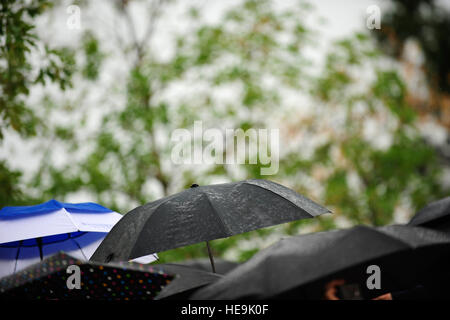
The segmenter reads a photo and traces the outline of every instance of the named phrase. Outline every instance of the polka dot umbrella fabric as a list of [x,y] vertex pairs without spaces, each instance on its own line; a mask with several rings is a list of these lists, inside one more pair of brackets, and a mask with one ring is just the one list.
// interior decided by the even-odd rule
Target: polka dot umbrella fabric
[[170,283],[174,276],[164,273],[163,269],[131,262],[101,264],[77,259],[63,252],[58,253],[13,275],[0,279],[0,298],[12,299],[61,300],[153,300],[165,286]]

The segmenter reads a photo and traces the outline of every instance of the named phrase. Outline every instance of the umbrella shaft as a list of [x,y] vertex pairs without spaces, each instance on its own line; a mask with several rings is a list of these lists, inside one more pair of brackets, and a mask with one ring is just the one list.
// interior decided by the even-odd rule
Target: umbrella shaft
[[214,260],[212,254],[209,244],[208,240],[207,242],[206,240],[207,251],[208,249],[208,253],[210,260],[213,274],[214,273],[216,273],[215,268]]
[[38,246],[39,250],[40,259],[42,262],[43,258],[43,241],[41,237],[40,237],[36,239],[37,241]]

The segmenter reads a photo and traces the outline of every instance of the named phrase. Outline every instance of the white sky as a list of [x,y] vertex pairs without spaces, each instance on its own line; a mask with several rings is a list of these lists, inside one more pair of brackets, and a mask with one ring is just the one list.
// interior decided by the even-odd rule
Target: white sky
[[[347,0],[318,0],[313,2],[317,14],[310,24],[315,28],[319,28],[323,36],[324,45],[334,40],[348,35],[365,27],[366,10],[368,6],[375,4],[382,7],[382,1],[361,0],[357,1]],[[6,158],[11,162],[11,166],[26,171],[37,168],[38,162],[33,155],[33,142],[23,142],[15,133],[6,135],[4,142],[0,147],[0,158]],[[38,29],[42,37],[52,44],[69,44],[74,42],[83,31],[69,30],[65,25],[68,14],[60,12],[49,18],[41,19],[38,24]],[[104,2],[99,1],[94,4],[99,8],[90,12],[81,12],[81,22],[83,27],[83,15],[87,15],[87,19],[99,24],[108,32],[108,28],[104,28],[106,24],[113,28],[117,22],[109,18],[111,14]],[[236,1],[223,1],[219,0],[207,1],[191,1],[199,4],[199,7],[208,10],[207,20],[212,23],[219,18],[224,9]],[[172,15],[163,21],[163,25],[168,28],[178,29],[183,27],[178,17],[183,11],[182,6],[179,10],[175,10]],[[319,26],[317,15],[323,17],[326,21],[325,25]],[[164,39],[155,40],[161,46],[160,50],[164,52]],[[140,23],[144,24],[145,20],[138,24],[138,33],[146,28],[140,27]],[[280,5],[284,6],[290,1],[279,0]],[[141,19],[138,12],[134,12],[137,20]],[[50,23],[56,27],[49,28],[45,27]],[[72,1],[66,1],[68,7]],[[113,38],[109,44],[114,45]],[[60,29],[55,26],[62,25]],[[115,68],[121,67],[116,65]]]

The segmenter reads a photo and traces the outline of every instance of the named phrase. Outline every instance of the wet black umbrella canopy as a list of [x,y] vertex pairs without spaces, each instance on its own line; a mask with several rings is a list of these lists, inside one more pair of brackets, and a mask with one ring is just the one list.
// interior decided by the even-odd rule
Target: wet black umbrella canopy
[[175,279],[168,285],[164,287],[155,299],[158,300],[182,300],[186,299],[194,292],[200,288],[212,283],[223,277],[221,275],[201,270],[188,266],[176,264],[160,264],[158,265],[152,265],[156,271],[160,268],[161,272],[165,272],[170,274],[175,275]]
[[440,200],[430,203],[416,213],[416,215],[410,220],[409,225],[413,225],[422,226],[450,233],[450,196]]
[[[192,259],[176,262],[173,264],[180,265],[190,267],[200,270],[205,271],[211,271],[211,267],[210,262],[208,258],[200,258],[196,259]],[[214,261],[215,269],[216,273],[221,275],[225,274],[229,272],[237,266],[239,265],[239,263],[225,260],[219,258],[215,258]]]
[[102,262],[130,260],[145,255],[205,241],[229,237],[233,235],[296,220],[314,217],[331,211],[290,189],[274,182],[263,180],[247,180],[241,182],[192,187],[179,193],[158,200],[136,208],[125,215],[113,228],[93,255],[91,260]]
[[[259,252],[252,258],[234,269],[216,282],[201,289],[192,295],[191,299],[260,299],[285,297],[293,293],[302,299],[312,298],[303,296],[304,292],[298,289],[313,288],[312,293],[316,294],[316,283],[322,289],[325,282],[338,278],[344,278],[348,282],[361,283],[364,287],[367,279],[366,267],[372,264],[378,265],[382,273],[382,291],[372,290],[372,295],[377,296],[390,290],[408,288],[421,272],[438,261],[442,255],[450,253],[450,237],[443,233],[421,227],[391,226],[376,228],[358,226],[353,228],[314,233],[284,239]],[[316,295],[314,299],[321,297]]]

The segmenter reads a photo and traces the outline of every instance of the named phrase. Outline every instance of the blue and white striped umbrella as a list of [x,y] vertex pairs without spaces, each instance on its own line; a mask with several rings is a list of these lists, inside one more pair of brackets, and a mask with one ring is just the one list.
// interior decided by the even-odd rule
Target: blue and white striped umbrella
[[[60,251],[64,251],[78,259],[89,260],[106,235],[121,218],[120,214],[95,203],[62,203],[55,200],[51,200],[42,204],[31,206],[3,207],[0,211],[0,277],[14,273],[42,260]],[[142,263],[149,263],[157,259],[156,253],[133,260]]]

